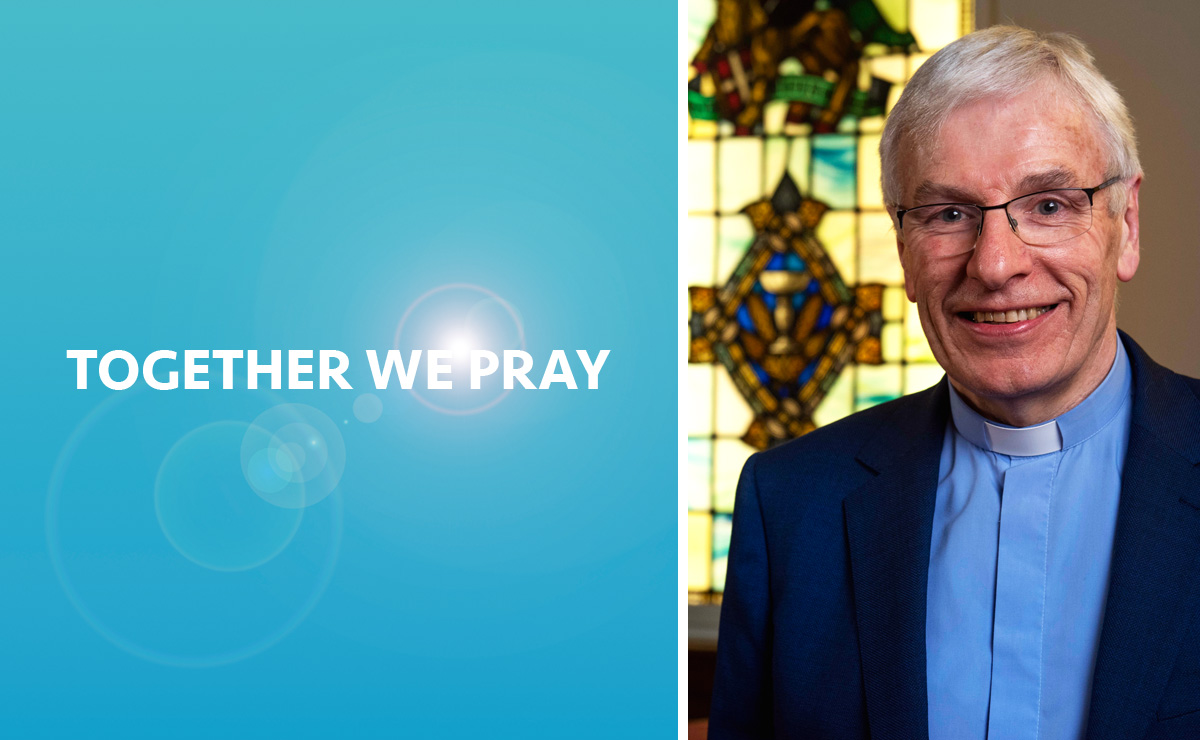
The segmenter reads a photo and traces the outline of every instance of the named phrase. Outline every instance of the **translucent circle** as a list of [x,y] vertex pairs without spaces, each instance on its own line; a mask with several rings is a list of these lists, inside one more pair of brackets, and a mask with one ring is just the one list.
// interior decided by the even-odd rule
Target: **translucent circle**
[[271,408],[259,415],[247,429],[241,445],[241,461],[244,477],[253,491],[270,504],[289,509],[298,509],[318,503],[332,492],[340,481],[345,466],[345,446],[340,430],[329,417],[314,407],[303,404],[283,404]]
[[[400,318],[395,333],[393,347],[400,350],[407,361],[411,349],[450,351],[450,358],[444,362],[452,369],[440,379],[452,381],[453,387],[447,390],[431,390],[422,382],[414,383],[411,395],[428,407],[442,413],[460,415],[477,413],[493,407],[509,393],[503,389],[503,351],[526,348],[523,324],[514,308],[496,293],[477,285],[466,283],[454,283],[433,288],[415,300]],[[498,361],[494,371],[479,378],[479,389],[471,389],[471,350],[485,350],[493,353]],[[427,371],[428,359],[428,354],[421,359],[421,374]]]
[[277,556],[290,542],[300,527],[303,509],[287,509],[272,505],[256,494],[243,475],[238,457],[241,443],[250,425],[244,422],[224,421],[204,425],[186,434],[168,451],[159,468],[154,487],[154,503],[159,524],[168,541],[183,555],[196,564],[219,571],[236,571],[257,567]]
[[353,413],[358,420],[365,423],[372,423],[376,421],[381,417],[383,408],[381,399],[376,395],[369,393],[365,393],[358,396],[353,403]]
[[[146,660],[171,666],[202,667],[225,665],[260,653],[283,639],[305,619],[325,592],[335,569],[344,527],[341,495],[303,511],[302,521],[276,555],[254,567],[217,571],[196,561],[214,559],[211,539],[197,527],[188,530],[179,518],[186,510],[212,516],[211,501],[197,501],[191,496],[205,490],[201,481],[186,481],[188,471],[226,484],[240,477],[236,461],[211,473],[198,469],[205,451],[229,450],[235,461],[242,422],[210,423],[217,417],[249,419],[262,408],[263,392],[235,392],[201,399],[195,394],[164,394],[137,388],[113,394],[87,414],[68,438],[55,463],[46,498],[46,536],[51,565],[71,605],[98,634],[122,650]],[[205,565],[245,565],[249,558],[260,559],[265,549],[242,549],[240,562],[210,562]],[[251,493],[249,499],[234,497],[227,505],[269,506]],[[267,522],[277,548],[283,535]],[[220,531],[229,532],[229,522],[220,522]]]

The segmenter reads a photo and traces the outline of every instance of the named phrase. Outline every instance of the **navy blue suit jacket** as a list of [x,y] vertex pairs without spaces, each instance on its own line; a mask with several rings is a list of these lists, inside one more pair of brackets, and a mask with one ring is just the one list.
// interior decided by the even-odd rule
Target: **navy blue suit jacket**
[[[716,677],[709,740],[740,738],[926,738],[928,731],[925,634],[927,574],[940,453],[949,411],[946,379],[931,389],[864,411],[748,459],[737,492],[726,588],[721,610]],[[1200,471],[1200,381],[1178,375],[1153,362],[1127,335],[1121,334],[1132,363],[1134,394],[1130,435],[1118,512],[1111,575],[1093,685],[1087,737],[1097,740],[1124,738],[1200,738]]]

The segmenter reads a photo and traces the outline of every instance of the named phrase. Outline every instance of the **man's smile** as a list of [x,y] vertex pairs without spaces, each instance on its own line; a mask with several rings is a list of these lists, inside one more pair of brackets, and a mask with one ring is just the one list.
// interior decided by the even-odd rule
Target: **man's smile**
[[964,311],[957,313],[960,317],[977,324],[1012,324],[1034,319],[1055,308],[1059,304],[1051,304],[1041,306],[1013,308],[983,311]]

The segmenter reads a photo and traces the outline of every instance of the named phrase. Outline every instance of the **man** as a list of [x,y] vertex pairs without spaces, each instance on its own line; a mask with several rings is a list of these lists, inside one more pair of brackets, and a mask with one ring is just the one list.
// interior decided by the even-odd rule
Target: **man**
[[1139,261],[1138,195],[1142,178],[1130,119],[1118,93],[1095,69],[1087,49],[1071,37],[1000,26],[968,35],[934,55],[914,76],[890,117],[881,144],[885,201],[892,212],[907,292],[947,378],[932,389],[870,409],[749,459],[738,486],[709,738],[1149,738],[1200,737],[1200,415],[1200,383],[1160,367],[1115,326],[1116,285],[1133,277]]

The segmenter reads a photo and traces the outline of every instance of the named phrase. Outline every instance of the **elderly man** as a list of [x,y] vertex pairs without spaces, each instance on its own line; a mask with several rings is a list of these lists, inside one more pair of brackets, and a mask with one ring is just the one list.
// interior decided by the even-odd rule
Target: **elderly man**
[[749,459],[738,486],[709,738],[1101,738],[1200,738],[1200,387],[1200,383],[1156,365],[1115,323],[1117,281],[1131,280],[1139,262],[1138,194],[1142,178],[1131,121],[1119,95],[1075,39],[998,26],[969,35],[935,54],[915,75],[888,120],[881,147],[885,200],[892,210],[907,292],[947,378],[933,388],[860,413]]

